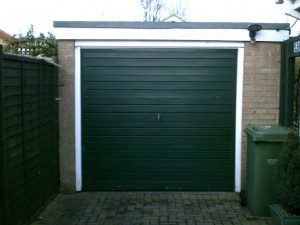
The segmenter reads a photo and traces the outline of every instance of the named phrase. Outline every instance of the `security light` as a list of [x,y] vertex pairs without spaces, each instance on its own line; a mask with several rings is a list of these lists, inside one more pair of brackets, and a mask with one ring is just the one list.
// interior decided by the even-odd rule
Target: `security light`
[[251,41],[251,43],[255,43],[256,41],[255,37],[256,37],[257,32],[261,30],[262,28],[262,26],[258,24],[253,24],[249,26],[248,25],[249,34]]

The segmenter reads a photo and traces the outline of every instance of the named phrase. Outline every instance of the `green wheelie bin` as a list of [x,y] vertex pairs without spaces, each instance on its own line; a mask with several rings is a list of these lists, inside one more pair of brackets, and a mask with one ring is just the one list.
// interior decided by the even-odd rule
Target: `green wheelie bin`
[[283,143],[286,142],[288,135],[288,129],[284,127],[276,125],[248,125],[245,129],[247,136],[247,150],[246,185],[247,209],[255,216],[261,216],[263,217],[270,216],[269,207],[270,204],[278,203],[273,191],[273,174],[279,153],[283,147]]

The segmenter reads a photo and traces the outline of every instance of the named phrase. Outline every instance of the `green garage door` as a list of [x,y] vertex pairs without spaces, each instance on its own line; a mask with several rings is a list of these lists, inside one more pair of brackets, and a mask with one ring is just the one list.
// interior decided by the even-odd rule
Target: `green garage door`
[[180,49],[86,49],[81,51],[82,71],[82,138],[83,190],[191,190],[214,191],[234,191],[234,149],[236,76],[237,50]]

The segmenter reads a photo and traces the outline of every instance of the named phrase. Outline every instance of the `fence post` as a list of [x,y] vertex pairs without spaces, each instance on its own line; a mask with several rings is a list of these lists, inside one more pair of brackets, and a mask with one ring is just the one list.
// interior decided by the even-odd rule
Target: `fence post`
[[0,45],[0,225],[4,225],[5,219],[5,213],[4,190],[4,183],[3,179],[4,171],[4,145],[3,126],[3,81],[2,83],[3,77],[3,47],[4,46]]

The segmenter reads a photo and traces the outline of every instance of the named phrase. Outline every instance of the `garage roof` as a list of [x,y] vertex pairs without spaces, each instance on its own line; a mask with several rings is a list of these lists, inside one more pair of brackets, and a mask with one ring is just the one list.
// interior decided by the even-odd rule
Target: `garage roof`
[[[113,21],[54,21],[53,25],[57,28],[118,28],[141,29],[247,29],[249,25],[254,24],[249,22],[238,23],[234,22],[135,22]],[[289,23],[259,23],[262,27],[262,29],[267,30],[284,30],[289,29],[290,26]]]

